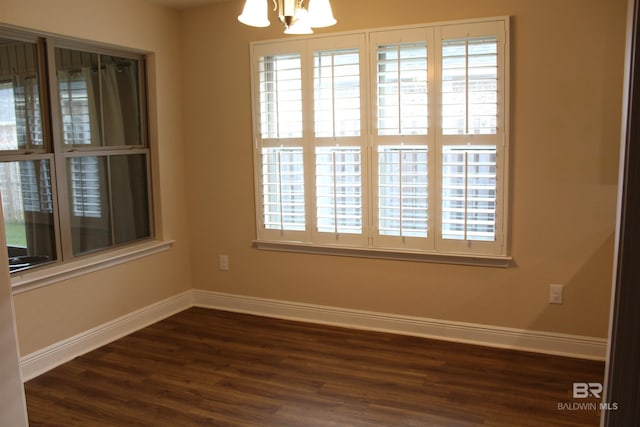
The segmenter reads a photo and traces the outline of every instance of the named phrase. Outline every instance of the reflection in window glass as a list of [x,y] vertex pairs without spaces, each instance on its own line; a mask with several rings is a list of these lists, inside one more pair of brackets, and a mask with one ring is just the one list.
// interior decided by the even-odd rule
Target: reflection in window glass
[[13,91],[13,86],[12,82],[0,82],[0,150],[18,150],[18,142],[16,130],[16,125],[15,102]]
[[69,160],[69,174],[71,182],[71,203],[74,216],[91,217],[98,218],[102,217],[101,182],[100,178],[103,174],[104,167],[100,163],[98,157],[76,157]]
[[13,161],[0,163],[0,193],[2,197],[2,206],[5,223],[10,270],[15,271],[51,261],[56,260],[55,237],[53,218],[53,203],[50,164],[48,160],[34,160],[30,161]]
[[74,157],[67,159],[67,170],[69,177],[69,186],[73,253],[78,255],[149,237],[151,233],[148,179],[147,174],[147,154],[132,154],[128,155]]
[[68,49],[56,48],[56,68],[62,120],[64,143],[70,145],[117,146],[142,144],[139,94],[138,62],[135,60]]
[[102,89],[102,103],[104,138],[104,146],[132,145],[142,145],[141,133],[138,79],[138,66],[137,61],[119,57],[100,55],[101,71],[100,77]]
[[16,41],[0,38],[0,91],[0,150],[22,150],[32,148],[41,148],[43,144],[43,138],[40,105],[37,47],[35,43]]
[[95,113],[90,115],[90,108],[88,92],[88,82],[80,73],[59,73],[59,88],[60,100],[63,123],[63,136],[65,144],[74,145],[88,145],[92,144],[92,137],[97,138],[99,134],[99,130],[97,121],[92,122],[91,118],[95,117]]
[[118,244],[142,239],[150,236],[149,205],[149,192],[146,168],[147,164],[146,155],[142,154],[124,155],[110,157],[112,212],[114,228],[114,243]]
[[68,188],[71,217],[71,227],[73,254],[77,255],[90,252],[111,246],[111,221],[109,215],[107,177],[107,156],[93,157],[75,157],[67,159]]

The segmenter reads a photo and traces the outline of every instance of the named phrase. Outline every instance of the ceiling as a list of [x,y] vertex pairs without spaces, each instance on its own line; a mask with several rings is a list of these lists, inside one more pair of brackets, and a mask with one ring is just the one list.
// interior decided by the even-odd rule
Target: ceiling
[[224,2],[229,0],[149,0],[152,2],[170,7],[175,9],[182,10],[197,6],[214,3]]

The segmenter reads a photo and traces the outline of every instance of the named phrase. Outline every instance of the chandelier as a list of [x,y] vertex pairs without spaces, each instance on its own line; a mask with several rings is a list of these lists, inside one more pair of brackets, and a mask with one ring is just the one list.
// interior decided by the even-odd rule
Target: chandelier
[[[333,15],[329,0],[308,0],[308,11],[304,6],[305,0],[273,0],[274,10],[278,10],[279,19],[285,27],[284,34],[313,34],[312,28],[316,28],[327,27],[336,24],[336,20]],[[246,0],[242,13],[237,19],[244,24],[255,27],[266,27],[270,25],[268,17],[268,0]]]

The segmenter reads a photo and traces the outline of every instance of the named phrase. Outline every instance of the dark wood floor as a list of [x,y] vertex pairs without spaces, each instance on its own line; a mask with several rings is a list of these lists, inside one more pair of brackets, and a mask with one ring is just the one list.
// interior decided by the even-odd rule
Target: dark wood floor
[[304,426],[597,426],[600,412],[593,410],[568,410],[575,403],[595,402],[588,399],[572,399],[572,382],[602,382],[604,367],[602,363],[371,332],[367,332],[193,308],[73,360],[25,384],[30,426]]

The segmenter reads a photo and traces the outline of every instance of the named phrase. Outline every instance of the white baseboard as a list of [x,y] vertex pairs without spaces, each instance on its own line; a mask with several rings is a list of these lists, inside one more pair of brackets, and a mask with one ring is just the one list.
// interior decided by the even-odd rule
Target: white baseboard
[[385,332],[480,345],[594,360],[605,360],[607,352],[607,340],[601,338],[544,332],[424,318],[381,313],[291,302],[198,290],[193,290],[194,306],[279,318],[360,329]]
[[594,360],[605,360],[607,352],[607,339],[500,327],[381,313],[244,296],[200,290],[190,290],[136,311],[22,357],[21,364],[23,380],[27,381],[62,364],[88,352],[193,306],[343,327],[377,331],[495,347],[512,349]]
[[95,349],[193,306],[192,291],[187,291],[128,314],[74,336],[22,357],[21,361],[22,377],[25,382],[66,362]]

